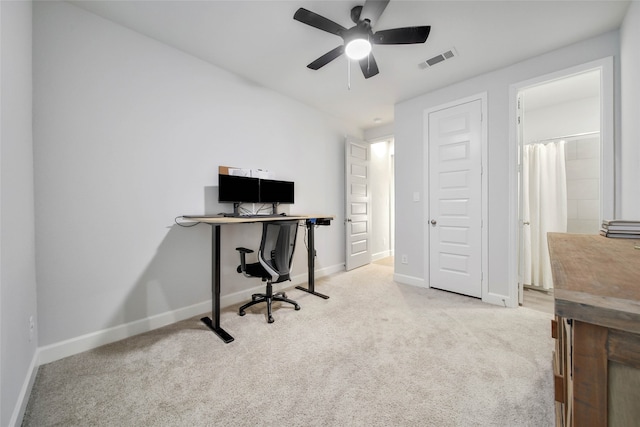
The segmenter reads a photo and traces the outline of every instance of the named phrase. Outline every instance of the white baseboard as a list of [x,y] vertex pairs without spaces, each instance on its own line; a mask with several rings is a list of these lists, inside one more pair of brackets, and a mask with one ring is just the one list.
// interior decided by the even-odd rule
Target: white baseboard
[[375,261],[386,258],[390,256],[392,256],[392,252],[390,250],[386,250],[378,253],[372,254],[372,261]]
[[418,287],[426,288],[430,287],[426,283],[424,279],[416,277],[394,273],[394,281],[398,282],[398,283],[410,285]]
[[[209,299],[190,306],[152,316],[142,319],[102,330],[38,348],[37,366],[64,358],[155,329],[211,311],[213,302]],[[241,291],[221,296],[220,305],[224,308],[248,300],[251,294],[264,291],[264,285],[260,284],[254,287],[245,289]],[[277,291],[306,283],[309,276],[305,273],[294,276],[291,281],[274,285],[274,291]],[[339,264],[316,270],[315,279],[344,270],[344,264]]]
[[27,375],[24,382],[11,418],[9,422],[9,427],[18,427],[22,425],[23,420],[26,409],[36,377],[39,365],[38,362],[39,357],[38,355],[39,351],[37,348],[30,363]]
[[211,309],[211,300],[207,300],[190,306],[148,317],[143,319],[94,332],[45,346],[39,348],[39,364],[45,364],[107,344],[174,323],[197,315],[205,312]]
[[496,294],[492,293],[482,294],[482,301],[489,304],[495,305],[512,308],[518,307],[517,299],[513,299],[508,296],[504,295]]
[[[222,308],[241,303],[249,300],[251,294],[264,292],[264,284],[262,284],[237,292],[221,296],[221,300],[220,303]],[[277,292],[300,285],[304,284],[308,282],[308,274],[306,271],[303,273],[292,276],[290,281],[278,283],[273,285],[273,291]],[[344,271],[344,264],[337,264],[337,265],[316,270],[315,269],[314,278],[320,278],[327,275],[342,271]],[[210,299],[206,310],[211,311],[211,302]]]

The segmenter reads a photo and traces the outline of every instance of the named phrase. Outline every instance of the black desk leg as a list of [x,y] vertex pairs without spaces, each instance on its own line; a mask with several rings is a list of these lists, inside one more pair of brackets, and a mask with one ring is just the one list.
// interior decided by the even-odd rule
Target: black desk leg
[[308,230],[308,289],[300,286],[296,286],[296,289],[302,290],[325,299],[329,299],[329,296],[316,292],[314,288],[315,262],[315,255],[314,232],[314,222],[310,220],[306,220],[306,226]]
[[212,316],[214,321],[208,317],[201,318],[201,321],[205,324],[226,343],[232,342],[235,339],[223,329],[220,326],[220,225],[216,225],[212,224],[212,280]]

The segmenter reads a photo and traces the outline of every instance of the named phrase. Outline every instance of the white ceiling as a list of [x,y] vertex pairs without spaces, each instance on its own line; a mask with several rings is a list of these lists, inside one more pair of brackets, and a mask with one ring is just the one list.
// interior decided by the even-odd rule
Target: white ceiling
[[[431,33],[426,43],[416,45],[374,46],[373,52],[380,70],[380,74],[365,80],[355,61],[349,80],[347,61],[343,55],[316,72],[305,67],[308,63],[342,43],[339,37],[293,20],[294,12],[301,6],[351,28],[350,9],[365,1],[309,1],[305,0],[209,1],[125,1],[70,1],[75,5],[216,65],[250,81],[352,122],[364,129],[393,122],[393,104],[474,76],[510,65],[531,57],[619,28],[629,2],[612,0],[464,1],[410,1],[392,0],[374,27],[373,31],[408,26],[431,25]],[[418,68],[419,63],[454,46],[459,56],[427,69]]]

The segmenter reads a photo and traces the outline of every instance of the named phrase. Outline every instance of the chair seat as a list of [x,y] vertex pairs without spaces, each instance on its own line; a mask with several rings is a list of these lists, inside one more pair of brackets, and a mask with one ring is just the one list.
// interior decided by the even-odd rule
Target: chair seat
[[[251,276],[256,277],[260,277],[264,280],[269,280],[270,276],[264,267],[258,262],[259,263],[256,263],[246,264],[246,273]],[[238,266],[238,269],[241,269],[241,266]]]
[[[250,264],[245,264],[245,273],[250,276],[255,277],[260,277],[264,281],[273,279],[263,266],[259,263],[254,263]],[[270,283],[279,283],[290,279],[290,274],[285,274],[278,277],[278,280],[272,281]],[[242,268],[240,264],[237,268],[237,272],[242,274]]]

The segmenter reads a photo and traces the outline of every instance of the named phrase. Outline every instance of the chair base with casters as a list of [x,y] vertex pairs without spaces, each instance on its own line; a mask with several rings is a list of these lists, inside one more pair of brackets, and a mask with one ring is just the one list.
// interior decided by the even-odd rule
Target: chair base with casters
[[245,310],[249,307],[259,303],[266,302],[267,305],[268,323],[273,323],[274,319],[272,315],[272,302],[277,301],[285,302],[293,305],[296,311],[301,309],[297,302],[287,298],[286,293],[282,292],[272,293],[272,283],[267,283],[266,293],[254,294],[252,296],[252,301],[249,302],[240,307],[238,312],[240,316],[244,316],[246,314]]
[[249,277],[261,278],[266,284],[266,293],[252,294],[252,300],[240,307],[238,312],[240,316],[244,316],[248,307],[264,302],[267,306],[268,323],[273,323],[274,319],[272,315],[272,302],[277,301],[292,304],[296,310],[300,310],[299,304],[295,301],[288,298],[284,292],[273,293],[273,284],[282,282],[290,279],[290,275],[298,225],[297,221],[272,221],[263,223],[262,239],[258,256],[258,262],[249,264],[246,263],[246,255],[255,251],[243,247],[235,248],[239,251],[241,264],[237,267],[237,272]]

